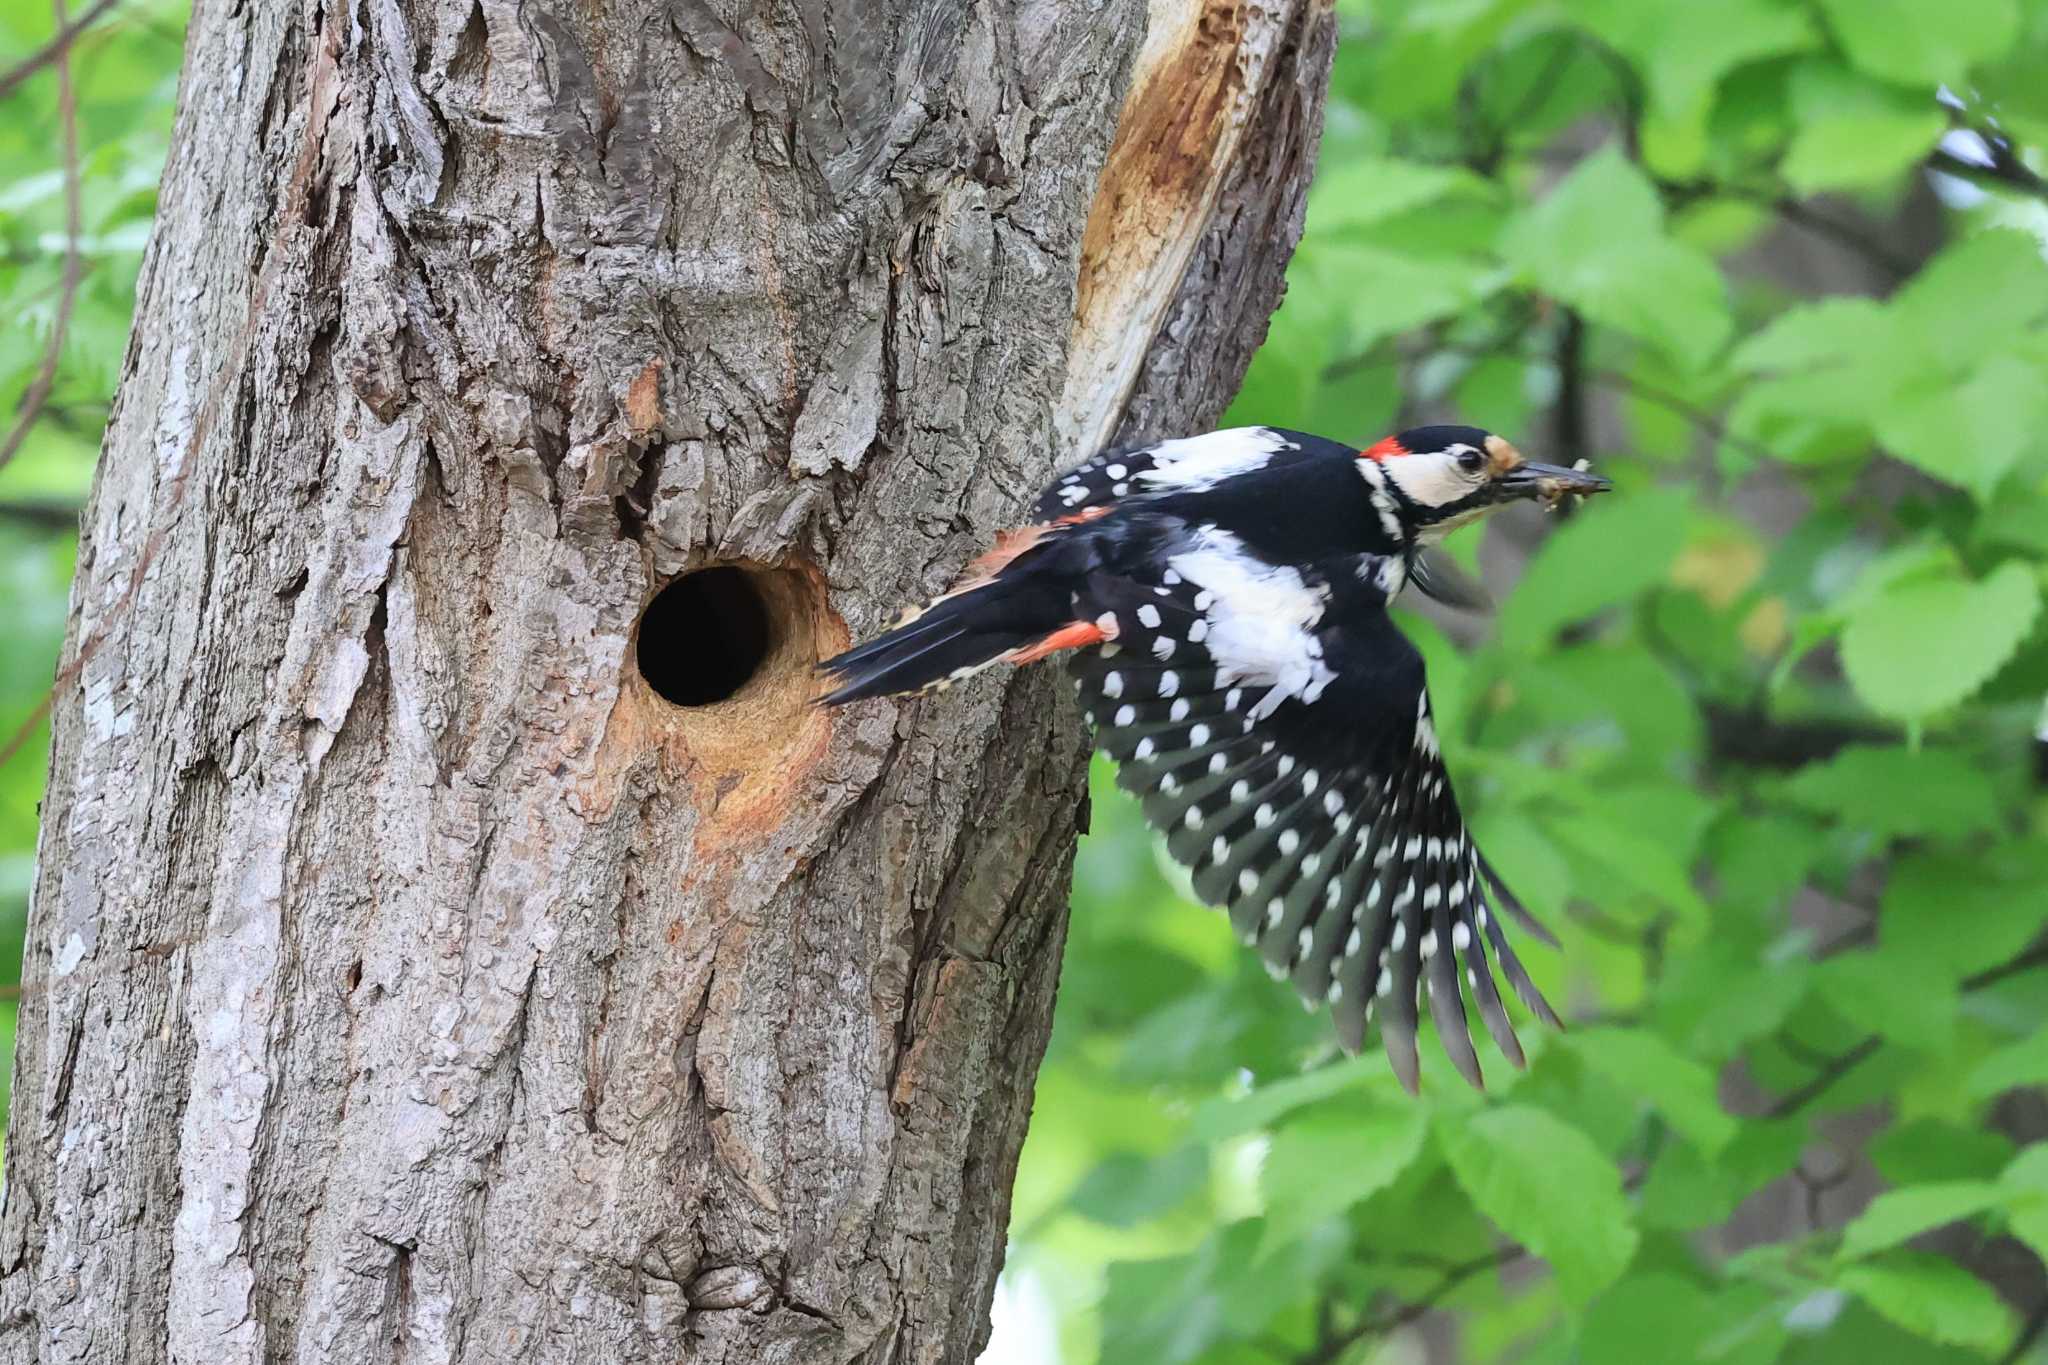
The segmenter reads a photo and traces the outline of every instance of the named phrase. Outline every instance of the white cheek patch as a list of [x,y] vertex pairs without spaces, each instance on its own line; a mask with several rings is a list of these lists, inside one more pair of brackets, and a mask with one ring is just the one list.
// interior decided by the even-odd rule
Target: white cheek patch
[[1429,453],[1389,457],[1381,466],[1387,476],[1413,504],[1425,508],[1438,508],[1456,502],[1474,492],[1484,481],[1484,471],[1465,471],[1455,457],[1446,453]]
[[1289,698],[1312,704],[1336,676],[1323,659],[1322,643],[1315,633],[1328,599],[1328,588],[1306,584],[1298,569],[1268,564],[1251,554],[1236,536],[1215,527],[1198,532],[1193,548],[1171,557],[1170,566],[1208,595],[1206,647],[1216,664],[1219,686],[1249,683],[1271,687],[1248,713],[1252,720],[1264,719]]
[[1225,479],[1262,469],[1273,456],[1294,444],[1278,433],[1267,427],[1246,427],[1217,431],[1200,436],[1162,441],[1149,450],[1153,466],[1138,472],[1135,478],[1153,490],[1204,491]]

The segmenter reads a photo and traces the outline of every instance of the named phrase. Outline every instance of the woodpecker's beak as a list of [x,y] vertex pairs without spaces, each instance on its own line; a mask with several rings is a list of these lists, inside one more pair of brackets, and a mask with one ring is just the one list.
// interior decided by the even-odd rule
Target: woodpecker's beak
[[1540,499],[1554,506],[1569,496],[1586,496],[1611,490],[1613,484],[1605,478],[1585,470],[1523,461],[1500,477],[1495,484],[1497,500],[1504,502],[1533,498]]

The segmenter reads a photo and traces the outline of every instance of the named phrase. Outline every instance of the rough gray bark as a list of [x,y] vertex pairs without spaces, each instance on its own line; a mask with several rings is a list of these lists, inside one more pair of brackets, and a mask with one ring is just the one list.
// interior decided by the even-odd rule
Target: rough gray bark
[[[1131,411],[1144,430],[1199,426],[1219,413],[1272,307],[1295,236],[1335,25],[1324,0],[1152,0],[1096,0],[631,0],[608,9],[487,0],[198,6],[156,237],[81,551],[70,649],[87,660],[60,698],[28,948],[0,1241],[0,1361],[952,1361],[977,1354],[1003,1246],[1009,1187],[1051,1010],[1084,765],[1078,722],[1047,673],[981,680],[933,705],[813,709],[810,663],[950,577],[1053,468]],[[633,664],[637,616],[665,581],[714,562],[752,568],[776,624],[768,662],[732,701],[684,710],[654,695]]]

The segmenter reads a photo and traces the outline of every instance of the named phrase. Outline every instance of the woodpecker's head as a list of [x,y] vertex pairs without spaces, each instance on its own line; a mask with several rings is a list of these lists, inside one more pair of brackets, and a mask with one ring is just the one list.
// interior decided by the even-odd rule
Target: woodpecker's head
[[1394,503],[1388,510],[1402,523],[1411,541],[1429,543],[1507,503],[1538,497],[1554,504],[1569,495],[1587,495],[1611,489],[1610,481],[1585,471],[1527,461],[1505,438],[1471,426],[1437,425],[1409,429],[1382,440],[1360,452],[1360,470],[1374,490]]

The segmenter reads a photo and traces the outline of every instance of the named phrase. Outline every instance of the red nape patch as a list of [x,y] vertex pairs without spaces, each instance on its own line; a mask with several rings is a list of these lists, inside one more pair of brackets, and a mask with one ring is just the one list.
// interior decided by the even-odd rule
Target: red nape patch
[[1011,653],[1008,657],[1010,662],[1020,664],[1034,662],[1062,649],[1075,648],[1102,642],[1107,637],[1101,628],[1091,622],[1076,622],[1055,631],[1036,642]]
[[1361,452],[1361,457],[1381,461],[1390,457],[1406,455],[1411,453],[1396,437],[1387,436]]

